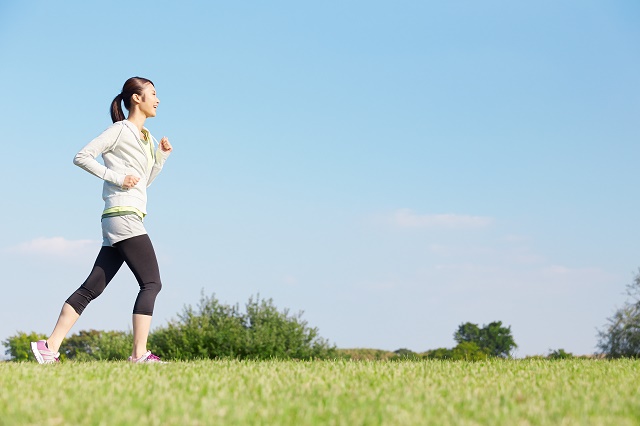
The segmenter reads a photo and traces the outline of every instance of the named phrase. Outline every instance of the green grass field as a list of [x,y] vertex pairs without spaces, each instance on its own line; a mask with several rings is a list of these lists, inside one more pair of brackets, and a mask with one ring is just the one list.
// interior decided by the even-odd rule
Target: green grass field
[[583,359],[558,361],[540,360],[498,360],[483,362],[410,361],[402,362],[366,361],[212,361],[180,362],[163,365],[131,365],[125,362],[97,362],[39,365],[32,363],[0,363],[0,425],[250,425],[636,425],[640,424],[640,361],[624,360],[612,361]]

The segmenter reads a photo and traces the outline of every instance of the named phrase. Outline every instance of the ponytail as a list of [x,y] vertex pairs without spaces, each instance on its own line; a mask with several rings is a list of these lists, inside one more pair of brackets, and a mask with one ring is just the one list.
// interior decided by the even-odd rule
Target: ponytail
[[124,103],[124,107],[129,110],[131,103],[131,97],[135,94],[142,96],[145,83],[153,85],[152,81],[148,79],[140,77],[132,77],[126,81],[120,94],[115,97],[111,104],[110,113],[113,122],[121,121],[125,119],[124,113],[121,105]]
[[123,110],[121,105],[123,97],[121,92],[114,99],[111,104],[110,112],[111,116],[113,122],[121,121],[125,119]]

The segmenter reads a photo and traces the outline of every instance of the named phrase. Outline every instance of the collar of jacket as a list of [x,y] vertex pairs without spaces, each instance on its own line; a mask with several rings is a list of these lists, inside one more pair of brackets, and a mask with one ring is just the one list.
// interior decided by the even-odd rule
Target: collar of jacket
[[[140,134],[140,131],[135,124],[126,119],[122,121],[134,134],[137,140],[140,141],[141,141],[139,134]],[[147,130],[143,125],[143,129]]]

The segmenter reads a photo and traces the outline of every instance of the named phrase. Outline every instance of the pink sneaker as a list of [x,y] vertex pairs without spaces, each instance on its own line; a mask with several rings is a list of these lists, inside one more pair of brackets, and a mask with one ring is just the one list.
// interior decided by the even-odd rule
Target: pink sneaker
[[167,362],[161,361],[161,360],[158,356],[154,355],[151,351],[147,351],[144,355],[139,358],[135,359],[131,356],[128,359],[129,362],[136,363],[158,363],[163,364]]
[[60,353],[55,353],[49,349],[45,340],[40,340],[36,342],[31,342],[31,349],[39,364],[46,364],[59,362]]

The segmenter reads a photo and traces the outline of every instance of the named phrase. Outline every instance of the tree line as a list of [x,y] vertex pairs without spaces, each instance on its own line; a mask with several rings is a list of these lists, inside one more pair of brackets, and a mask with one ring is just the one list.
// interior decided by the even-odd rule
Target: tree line
[[[319,335],[318,328],[309,326],[302,318],[302,312],[291,314],[288,309],[278,310],[271,299],[250,296],[242,311],[238,305],[230,305],[219,302],[214,295],[207,296],[203,292],[197,306],[186,305],[176,319],[150,333],[149,344],[159,356],[168,359],[181,360],[225,358],[250,359],[333,359],[337,358],[402,360],[413,359],[464,360],[475,361],[493,358],[510,358],[517,345],[509,327],[498,320],[482,326],[469,322],[461,324],[453,335],[456,345],[452,348],[439,348],[417,353],[405,348],[391,352],[369,349],[340,349]],[[598,343],[599,355],[609,358],[640,357],[640,269],[626,289],[630,299],[609,318],[604,328],[598,331]],[[84,330],[67,337],[60,349],[62,359],[77,360],[127,360],[132,344],[132,332]],[[3,341],[5,352],[14,362],[32,360],[29,342],[47,338],[44,334],[19,332]],[[546,358],[553,359],[573,358],[571,353],[558,349],[549,352]]]

